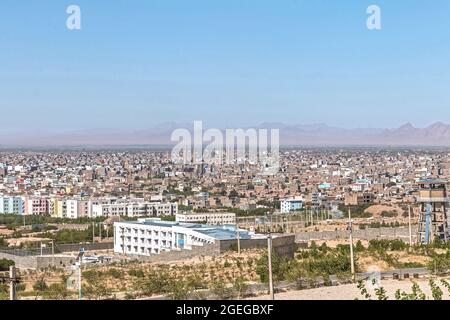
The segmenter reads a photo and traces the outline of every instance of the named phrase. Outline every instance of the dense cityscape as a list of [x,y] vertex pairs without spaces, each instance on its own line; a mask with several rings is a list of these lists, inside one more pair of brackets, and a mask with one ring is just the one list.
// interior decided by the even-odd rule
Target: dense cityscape
[[[141,317],[214,318],[251,316],[288,319],[309,314],[336,317],[337,313],[364,318],[374,300],[450,300],[450,71],[449,56],[450,4],[449,0],[419,1],[306,1],[42,1],[0,1],[0,111],[4,118],[0,130],[0,316],[17,315],[27,311],[47,317],[64,317],[73,303],[78,317],[128,317],[136,312]],[[413,304],[388,303],[378,309],[391,316],[388,306],[404,307],[400,315],[416,314]],[[62,312],[53,307],[62,300]]]
[[[450,172],[449,151],[445,149],[409,148],[283,148],[280,152],[280,168],[275,175],[264,175],[256,164],[247,162],[232,165],[198,164],[177,164],[170,159],[170,151],[121,150],[117,151],[2,151],[0,158],[0,240],[3,269],[11,260],[17,267],[32,270],[19,295],[47,298],[69,298],[78,293],[80,298],[121,298],[146,297],[151,299],[155,294],[181,298],[195,296],[201,288],[213,296],[225,297],[264,295],[264,290],[254,288],[258,283],[268,281],[264,269],[264,248],[269,233],[275,255],[290,267],[288,274],[277,275],[279,282],[324,276],[335,285],[347,283],[338,277],[362,277],[375,266],[379,273],[395,268],[419,278],[424,273],[427,265],[439,258],[442,273],[448,264],[448,253],[422,253],[422,246],[441,246],[449,237],[446,213],[443,220],[434,215],[431,223],[426,220],[426,202],[433,201],[435,214],[446,212],[447,200],[446,190]],[[180,288],[167,285],[150,292],[132,274],[150,272],[157,278],[174,271],[161,272],[161,263],[176,269],[187,263],[191,269],[200,263],[205,267],[218,259],[232,270],[226,277],[212,277],[209,271],[195,281],[189,271],[179,280],[187,282]],[[316,259],[328,259],[326,270],[304,270],[305,266],[296,266],[319,242],[324,256]],[[131,277],[125,287],[119,288],[91,275],[101,271],[127,273]],[[348,256],[349,220],[356,243],[357,262]],[[423,193],[428,188],[441,193],[443,210],[437,207],[435,194],[432,200],[423,200]],[[95,286],[87,279],[87,296],[81,294],[82,283],[76,277],[77,267],[84,276],[95,278]],[[62,284],[54,279],[61,273],[67,283]],[[38,279],[43,273],[48,277],[47,283]],[[226,293],[217,291],[216,286],[222,286]],[[242,269],[241,260],[246,261],[246,270]],[[399,257],[395,250],[400,250],[405,257]],[[236,261],[239,271],[229,260]],[[319,263],[308,258],[309,263]]]

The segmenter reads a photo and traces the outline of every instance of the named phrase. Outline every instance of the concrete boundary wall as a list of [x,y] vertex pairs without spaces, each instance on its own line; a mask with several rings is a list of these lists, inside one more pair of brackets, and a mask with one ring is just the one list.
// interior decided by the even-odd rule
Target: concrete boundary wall
[[[208,256],[217,256],[227,251],[237,249],[237,240],[221,240],[209,245],[199,246],[194,247],[190,250],[174,250],[166,252],[162,252],[159,254],[154,254],[150,256],[128,255],[128,257],[140,260],[158,263],[159,262],[169,262],[195,258],[195,257]],[[274,252],[282,256],[293,258],[295,250],[295,235],[288,235],[286,236],[278,236],[273,238],[272,245]],[[263,249],[267,249],[267,239],[240,239],[240,245],[241,249],[253,249],[258,248]]]
[[26,269],[40,269],[49,267],[53,266],[60,267],[65,267],[70,265],[74,263],[77,257],[71,256],[21,256],[13,255],[5,253],[0,252],[0,259],[6,259],[11,260],[15,262],[16,267]]
[[[371,228],[360,230],[353,230],[353,238],[356,240],[360,239],[364,240],[383,239],[396,239],[403,240],[408,243],[409,239],[409,228],[407,227],[392,228],[386,227],[380,228]],[[295,238],[296,242],[299,242],[315,240],[325,240],[348,239],[349,235],[349,231],[343,230],[338,230],[336,231],[317,231],[298,233],[295,234]],[[417,236],[417,227],[412,227],[412,238],[415,243]]]

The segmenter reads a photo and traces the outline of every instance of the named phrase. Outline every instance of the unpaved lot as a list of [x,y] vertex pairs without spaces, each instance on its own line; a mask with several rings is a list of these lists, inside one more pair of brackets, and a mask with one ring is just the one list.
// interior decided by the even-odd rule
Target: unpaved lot
[[[356,284],[349,284],[331,287],[326,287],[281,293],[277,293],[275,296],[275,300],[353,300],[356,298],[364,300]],[[382,280],[381,285],[386,290],[390,300],[395,300],[395,291],[398,289],[407,293],[411,293],[413,282],[410,280]],[[427,298],[433,300],[431,290],[428,284],[428,279],[415,279],[415,281],[420,287],[422,291],[426,294]],[[443,300],[450,300],[450,293],[440,282],[438,278],[436,282],[443,292]],[[270,296],[266,295],[250,299],[252,300],[268,300]],[[370,283],[365,286],[372,295],[372,299],[377,299],[377,298],[370,287]]]

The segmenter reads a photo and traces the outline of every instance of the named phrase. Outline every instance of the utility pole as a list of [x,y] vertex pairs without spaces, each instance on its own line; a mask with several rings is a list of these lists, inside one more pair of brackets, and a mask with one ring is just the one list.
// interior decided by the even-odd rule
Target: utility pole
[[10,300],[17,300],[16,287],[16,281],[17,283],[16,274],[16,270],[15,266],[10,266],[10,271],[9,269],[10,277]]
[[52,240],[52,268],[54,265],[54,240]]
[[79,300],[82,300],[82,286],[81,281],[82,279],[81,274],[82,276],[81,264],[82,262],[80,258],[78,269],[78,292]]
[[79,300],[82,300],[82,267],[84,251],[84,248],[81,248],[77,258],[78,260],[78,296]]
[[238,223],[236,223],[236,227],[237,239],[237,246],[238,254],[242,253],[241,252],[240,245],[240,235]]
[[348,212],[349,214],[348,228],[350,232],[349,238],[350,246],[350,250],[351,268],[352,280],[355,281],[355,268],[354,263],[353,244],[353,235],[352,237],[353,229],[351,215],[351,211],[350,208]]
[[274,300],[274,291],[273,282],[272,263],[272,237],[270,231],[268,234],[267,240],[268,238],[268,261],[269,281],[269,291],[270,299],[273,300]]
[[411,207],[409,204],[408,209],[408,216],[409,232],[409,244],[411,248],[412,245],[412,234],[411,217]]

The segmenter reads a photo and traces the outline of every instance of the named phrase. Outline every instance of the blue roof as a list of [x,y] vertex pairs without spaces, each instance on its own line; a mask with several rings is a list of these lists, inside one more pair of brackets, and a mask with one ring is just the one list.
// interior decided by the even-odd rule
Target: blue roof
[[[227,240],[236,239],[237,237],[237,233],[235,230],[231,230],[219,227],[215,227],[213,228],[194,228],[195,231],[199,232],[212,237],[219,240]],[[250,234],[246,231],[239,231],[239,237],[242,239],[249,239],[251,238]]]

